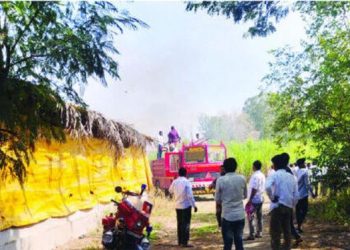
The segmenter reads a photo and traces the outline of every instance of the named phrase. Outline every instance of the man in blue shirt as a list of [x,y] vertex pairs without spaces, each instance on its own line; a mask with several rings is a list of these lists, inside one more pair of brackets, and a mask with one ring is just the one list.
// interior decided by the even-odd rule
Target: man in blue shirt
[[297,164],[299,168],[296,173],[297,177],[298,185],[298,201],[296,207],[296,218],[298,227],[298,231],[301,233],[303,232],[301,228],[302,225],[304,221],[308,211],[308,199],[309,191],[313,196],[311,185],[310,187],[308,171],[305,164],[305,158],[302,158],[297,160]]

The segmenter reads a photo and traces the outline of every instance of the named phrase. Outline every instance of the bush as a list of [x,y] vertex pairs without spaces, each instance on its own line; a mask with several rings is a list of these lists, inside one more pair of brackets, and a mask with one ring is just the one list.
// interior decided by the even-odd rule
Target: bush
[[325,221],[334,222],[345,224],[350,224],[350,189],[349,189],[342,192],[335,196],[323,197],[315,201],[311,201],[310,212],[310,216],[320,219]]

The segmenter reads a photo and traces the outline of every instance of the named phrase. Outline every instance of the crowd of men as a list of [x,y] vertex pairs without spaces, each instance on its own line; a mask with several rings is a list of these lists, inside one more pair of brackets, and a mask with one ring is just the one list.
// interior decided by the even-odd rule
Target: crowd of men
[[[237,167],[237,161],[233,158],[228,158],[223,163],[221,176],[216,180],[215,185],[216,214],[218,221],[218,225],[221,229],[224,246],[224,250],[231,250],[234,244],[237,250],[244,249],[244,240],[251,241],[263,237],[263,223],[262,208],[264,201],[264,193],[265,191],[270,201],[270,221],[269,230],[271,241],[271,249],[275,250],[282,249],[291,249],[292,235],[297,243],[302,242],[301,235],[303,232],[303,224],[308,211],[308,200],[309,194],[314,195],[309,180],[309,172],[305,163],[305,158],[298,159],[295,165],[289,165],[289,156],[286,152],[275,156],[271,159],[272,165],[271,169],[268,174],[267,179],[261,169],[262,165],[259,160],[252,163],[253,173],[247,186],[246,178],[242,175],[236,173]],[[186,177],[186,168],[179,168],[179,177],[173,181],[169,190],[174,195],[176,206],[178,233],[178,244],[182,247],[193,247],[188,244],[189,238],[191,215],[192,207],[196,213],[197,211],[190,181]],[[249,235],[243,240],[243,233],[246,217],[249,225]],[[296,228],[294,222],[294,217],[296,220]],[[245,206],[243,201],[247,199]],[[283,234],[283,242],[280,241]]]

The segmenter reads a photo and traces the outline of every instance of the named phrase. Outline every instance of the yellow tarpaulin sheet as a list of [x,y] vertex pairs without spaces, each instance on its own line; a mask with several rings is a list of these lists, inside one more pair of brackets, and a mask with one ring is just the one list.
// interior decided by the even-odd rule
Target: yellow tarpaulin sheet
[[95,139],[81,140],[68,139],[66,143],[62,144],[55,142],[49,145],[40,141],[36,146],[36,150],[28,168],[27,177],[22,189],[16,179],[9,178],[0,181],[0,231],[13,226],[21,226],[33,224],[51,217],[64,217],[78,210],[93,208],[96,204],[110,202],[110,199],[115,197],[114,186],[119,185],[131,190],[139,190],[142,183],[151,186],[151,173],[147,157],[140,149],[130,148],[125,150],[124,155],[116,161],[114,152],[105,141]]

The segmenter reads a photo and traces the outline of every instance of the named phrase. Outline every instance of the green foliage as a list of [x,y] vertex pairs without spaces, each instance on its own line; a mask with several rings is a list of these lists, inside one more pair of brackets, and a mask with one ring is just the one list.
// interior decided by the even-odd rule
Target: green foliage
[[192,219],[191,219],[193,223],[203,223],[216,224],[217,222],[215,214],[211,213],[198,213],[200,212],[192,214]]
[[106,76],[109,75],[113,78],[118,78],[118,65],[115,59],[118,52],[113,42],[115,36],[122,33],[124,28],[130,28],[135,29],[140,26],[146,26],[143,22],[130,16],[126,11],[121,11],[112,4],[107,2],[61,2],[43,1],[37,2],[25,1],[0,2],[0,146],[0,166],[3,175],[11,174],[23,182],[25,175],[25,168],[29,161],[29,155],[34,149],[35,141],[39,138],[64,140],[64,124],[61,120],[60,113],[65,101],[72,101],[79,105],[85,105],[76,91],[76,87],[86,85],[89,77],[96,77],[106,86]]
[[[253,23],[249,28],[247,34],[253,37],[259,36],[264,37],[268,36],[276,31],[276,25],[279,21],[287,16],[290,11],[299,11],[303,16],[304,20],[308,21],[308,28],[307,33],[311,36],[315,37],[321,34],[325,31],[327,32],[338,25],[339,22],[348,25],[348,17],[346,12],[349,9],[350,3],[346,1],[297,1],[293,3],[288,3],[281,1],[225,1],[221,2],[217,1],[204,1],[200,2],[188,2],[186,6],[186,10],[196,12],[199,10],[206,10],[208,15],[220,15],[224,16],[228,19],[232,19],[234,23]],[[334,19],[338,22],[333,22]]]
[[158,240],[160,238],[159,233],[159,231],[163,230],[162,229],[160,224],[156,223],[154,224],[152,224],[153,229],[150,235],[150,239],[149,237],[151,244],[154,241]]
[[248,30],[248,34],[253,37],[258,36],[266,36],[276,31],[275,25],[283,18],[288,14],[289,8],[279,1],[221,1],[223,2],[215,1],[204,1],[200,2],[191,2],[187,3],[186,10],[195,12],[199,9],[206,10],[209,15],[221,15],[225,16],[229,19],[232,19],[234,23],[247,22],[253,22],[253,24]]
[[248,140],[244,142],[238,142],[232,141],[226,144],[228,157],[235,157],[238,163],[237,171],[249,178],[252,172],[252,165],[255,160],[259,160],[263,163],[262,171],[267,173],[270,168],[271,164],[271,159],[274,155],[279,154],[283,152],[287,152],[290,156],[290,163],[294,163],[298,158],[306,157],[309,162],[318,155],[311,145],[293,141],[280,146],[271,140],[266,139],[262,140]]
[[37,138],[42,137],[47,139],[52,138],[60,141],[64,141],[64,134],[62,128],[63,127],[60,115],[60,109],[64,104],[59,95],[53,91],[47,86],[42,84],[36,85],[29,84],[29,82],[12,80],[10,84],[0,85],[0,115],[1,119],[0,124],[0,169],[4,169],[3,175],[9,174],[17,178],[22,182],[25,176],[25,164],[29,163],[30,152],[26,149],[34,150],[34,145]]
[[[157,149],[155,150],[149,151],[148,154],[148,159],[151,160],[157,159]],[[164,152],[162,156],[164,157]]]
[[324,197],[315,201],[311,203],[309,215],[313,217],[319,219],[327,221],[341,223],[346,223],[348,226],[350,222],[350,195],[349,190],[345,190],[339,194],[335,196],[329,197]]
[[43,2],[26,2],[1,2],[0,11],[3,18],[0,27],[1,36],[0,47],[2,51],[0,59],[0,81],[11,78],[26,80],[36,84],[43,82],[53,87],[58,91],[62,92],[69,98],[75,101],[82,102],[73,88],[73,84],[85,85],[89,76],[97,77],[103,84],[107,84],[105,78],[107,73],[113,77],[118,77],[118,64],[112,56],[118,55],[118,51],[113,43],[113,38],[119,33],[123,32],[123,27],[136,29],[140,25],[145,25],[141,21],[129,16],[127,12],[119,11],[113,4],[105,2],[98,2],[92,3],[83,1],[74,3]]
[[308,5],[303,5],[300,9],[304,14],[306,20],[309,16],[313,17],[308,27],[309,40],[303,43],[303,51],[295,52],[288,48],[274,50],[275,62],[270,64],[270,74],[264,79],[280,91],[271,96],[270,101],[275,117],[273,130],[280,143],[290,140],[313,141],[319,153],[318,165],[329,169],[325,179],[334,192],[350,185],[349,179],[350,175],[349,167],[350,159],[350,129],[349,125],[350,117],[350,105],[348,101],[350,97],[349,66],[350,49],[348,20],[343,18],[349,13],[350,7],[349,2],[333,3],[314,2]]
[[192,235],[196,238],[206,236],[209,234],[216,234],[220,231],[218,231],[218,226],[216,225],[206,225],[208,226],[204,226],[193,229]]

